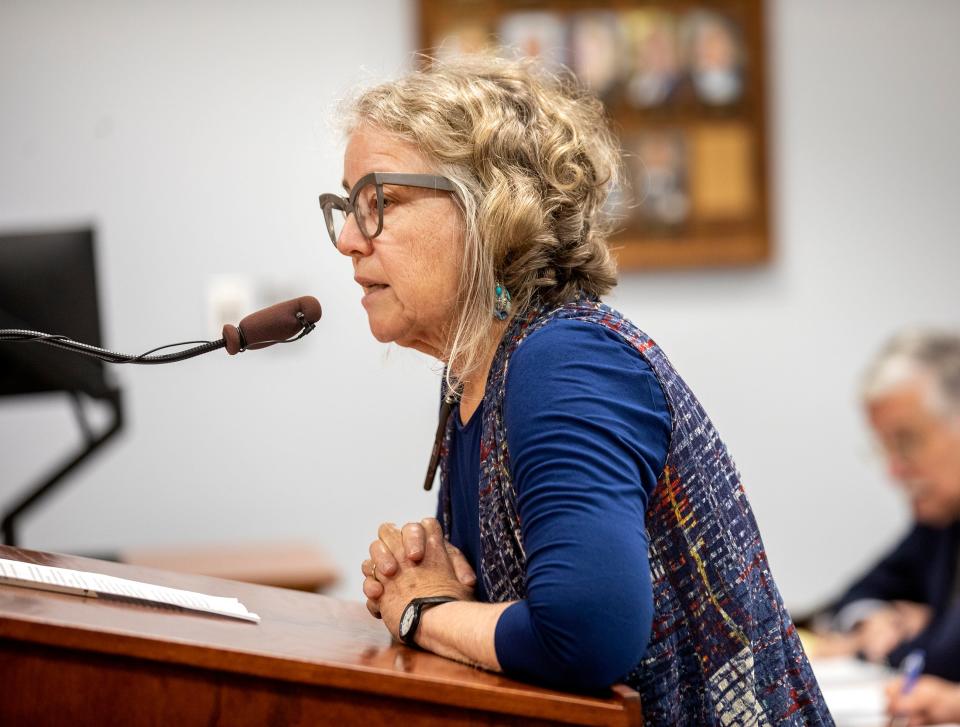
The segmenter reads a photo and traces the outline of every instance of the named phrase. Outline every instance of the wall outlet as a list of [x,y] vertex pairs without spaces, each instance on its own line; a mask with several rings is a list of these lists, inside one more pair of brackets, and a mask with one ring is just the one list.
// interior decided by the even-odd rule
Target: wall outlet
[[211,332],[212,340],[220,339],[224,324],[237,325],[242,318],[256,310],[256,299],[253,281],[249,277],[236,275],[220,275],[212,278],[207,286],[208,325]]

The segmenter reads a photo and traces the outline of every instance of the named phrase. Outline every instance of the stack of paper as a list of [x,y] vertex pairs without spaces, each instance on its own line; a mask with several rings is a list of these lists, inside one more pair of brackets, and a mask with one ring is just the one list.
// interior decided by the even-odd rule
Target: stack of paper
[[810,663],[817,678],[827,705],[831,712],[838,727],[884,727],[889,721],[886,711],[885,685],[897,675],[893,670],[849,657],[811,659]]
[[185,609],[245,620],[257,623],[261,617],[251,612],[236,598],[212,596],[195,592],[164,587],[101,574],[40,565],[0,558],[0,584],[5,584],[74,594],[90,597],[105,595],[173,606]]
[[[899,673],[887,667],[869,663],[850,657],[811,658],[810,663],[820,686],[824,699],[838,727],[888,727],[890,719],[886,712],[885,686]],[[960,727],[952,724],[930,727]]]

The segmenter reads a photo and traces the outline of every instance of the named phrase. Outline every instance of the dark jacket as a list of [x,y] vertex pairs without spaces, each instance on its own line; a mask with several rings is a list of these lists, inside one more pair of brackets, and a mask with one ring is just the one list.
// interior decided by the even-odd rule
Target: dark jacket
[[903,600],[929,605],[934,613],[928,627],[913,640],[903,642],[891,652],[888,659],[896,667],[910,651],[920,648],[926,651],[925,673],[960,682],[960,567],[960,520],[945,529],[916,525],[896,547],[852,586],[831,609],[835,612],[856,601],[867,599],[890,601]]

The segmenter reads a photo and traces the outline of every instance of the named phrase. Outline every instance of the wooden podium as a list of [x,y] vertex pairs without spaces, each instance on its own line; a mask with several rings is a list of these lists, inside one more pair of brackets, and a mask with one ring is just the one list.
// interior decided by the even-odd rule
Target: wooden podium
[[154,725],[166,727],[272,725],[542,725],[551,724],[642,725],[639,696],[627,687],[615,687],[606,698],[576,695],[531,686],[395,644],[381,624],[369,616],[363,605],[318,595],[76,557],[0,546],[0,557],[105,574],[215,595],[236,597],[263,619],[259,624],[107,598],[89,598],[0,585],[0,725]]

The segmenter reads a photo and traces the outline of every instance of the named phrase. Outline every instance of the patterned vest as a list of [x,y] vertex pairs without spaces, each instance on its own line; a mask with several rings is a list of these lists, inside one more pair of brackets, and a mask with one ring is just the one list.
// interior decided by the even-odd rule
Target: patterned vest
[[[665,465],[646,512],[654,610],[652,632],[646,655],[624,681],[640,692],[645,722],[654,725],[833,725],[832,720],[770,572],[760,535],[733,461],[701,405],[654,342],[621,315],[599,302],[581,300],[553,309],[534,310],[512,322],[493,360],[485,394],[480,451],[479,502],[481,542],[480,576],[493,603],[521,599],[526,595],[526,562],[503,416],[506,375],[511,355],[526,337],[552,319],[570,319],[594,323],[616,332],[643,357],[661,384],[672,418],[672,431]],[[441,452],[440,518],[446,532],[450,532],[449,445],[454,423],[450,418]]]

